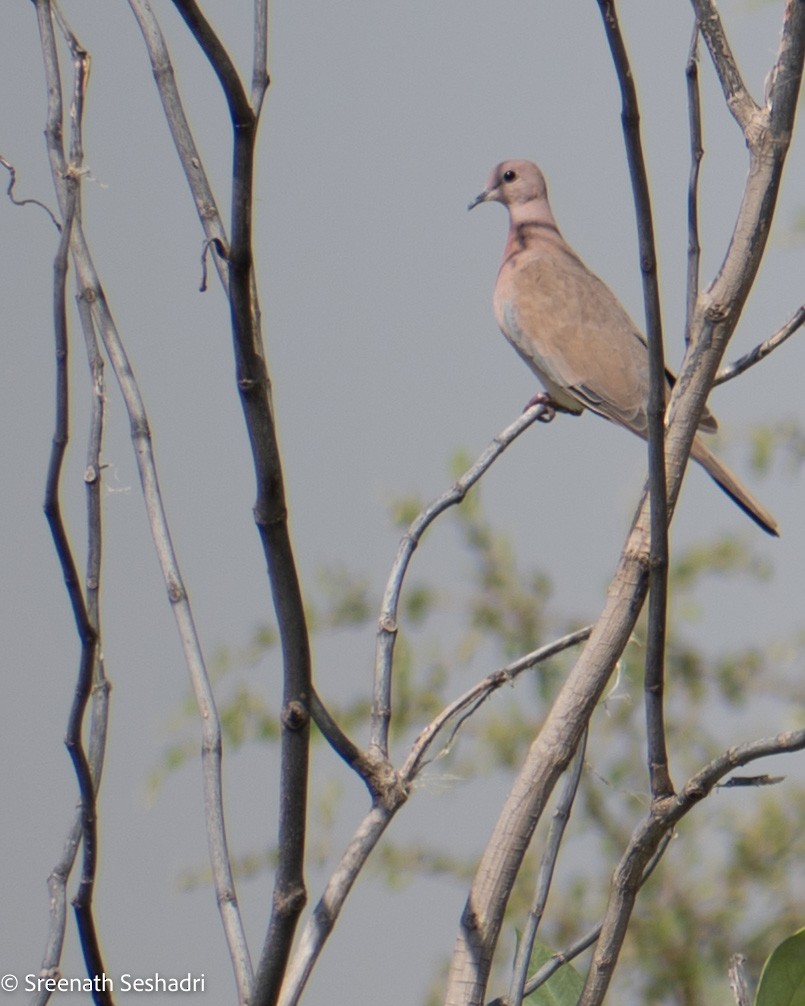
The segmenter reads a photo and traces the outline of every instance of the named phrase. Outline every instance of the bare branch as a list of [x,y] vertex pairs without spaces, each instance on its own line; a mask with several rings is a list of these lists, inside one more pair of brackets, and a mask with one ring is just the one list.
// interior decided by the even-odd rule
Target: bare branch
[[736,1006],[750,1006],[751,1001],[751,997],[746,978],[745,970],[746,958],[740,954],[736,954],[730,959],[729,972],[729,983],[735,999]]
[[731,364],[719,370],[713,382],[713,386],[726,382],[736,377],[763,359],[784,342],[800,328],[805,321],[805,305],[801,305],[794,314],[785,324],[766,340]]
[[[250,105],[235,65],[217,34],[208,21],[195,0],[173,0],[174,5],[192,33],[193,37],[207,58],[211,67],[218,78],[224,96],[227,101],[233,123],[249,125],[255,121],[257,115]],[[267,32],[267,17],[262,19],[262,26]],[[262,48],[265,44],[255,39],[256,46]],[[260,20],[256,17],[255,25],[260,28]]]
[[587,738],[586,730],[566,774],[566,779],[553,815],[540,864],[534,901],[521,937],[513,969],[508,1001],[511,1006],[521,1006],[523,999],[528,970],[539,925],[543,916],[563,835],[571,813],[583,769]]
[[413,781],[427,763],[426,756],[445,727],[469,709],[474,709],[500,687],[512,682],[519,675],[561,652],[586,640],[590,635],[591,627],[587,626],[529,653],[487,676],[451,703],[421,731],[411,748],[400,770],[400,778],[406,786]]
[[[94,630],[96,642],[91,687],[91,707],[87,759],[93,794],[99,793],[105,750],[110,686],[106,678],[100,648],[99,594],[101,569],[101,497],[100,456],[103,429],[104,401],[103,361],[99,352],[88,307],[79,297],[78,310],[84,333],[92,386],[92,403],[85,475],[87,494],[87,554],[84,593],[87,620]],[[66,925],[66,885],[73,867],[81,838],[84,814],[82,801],[66,839],[61,857],[48,878],[50,901],[50,924],[40,973],[48,976],[58,974]],[[80,193],[78,182],[82,160],[81,148],[82,102],[77,102],[71,117],[73,133],[71,163],[73,181],[67,194],[72,213],[67,230],[71,230],[74,219],[80,216]],[[62,243],[57,257],[56,288],[58,292],[57,329],[61,327],[67,266],[67,246]],[[36,1006],[43,1006],[51,996],[44,988],[34,996],[32,1002]],[[74,81],[83,93],[84,77],[79,64]],[[63,381],[66,362],[65,358],[57,366],[58,381]],[[59,341],[66,344],[67,328]]]
[[[543,985],[564,965],[577,957],[595,943],[601,933],[602,925],[599,924],[562,951],[556,953],[537,971],[526,982],[523,993],[525,997],[529,996],[538,988]],[[656,852],[647,866],[641,879],[641,886],[647,881],[660,861],[673,836],[670,832],[665,835]],[[501,999],[491,1001],[487,1006],[507,1006]]]
[[213,260],[224,291],[228,291],[228,270],[225,260],[228,241],[220,213],[187,119],[177,86],[170,56],[163,34],[147,0],[129,0],[129,4],[142,33],[167,122],[206,237],[204,263],[209,244],[219,253]]
[[[446,1006],[474,1006],[482,1002],[500,929],[501,909],[505,908],[525,850],[557,779],[570,760],[584,728],[631,633],[643,603],[647,585],[649,518],[644,498],[609,587],[606,603],[574,668],[569,673],[511,789],[479,863],[462,917],[447,981]],[[769,127],[758,142],[750,145],[750,178],[721,270],[711,285],[697,300],[689,349],[669,403],[670,415],[666,438],[668,512],[674,511],[681,483],[682,471],[715,373],[751,288],[767,240],[790,139],[802,70],[803,44],[805,37],[805,3],[788,3],[779,59],[770,98]]]
[[250,99],[251,107],[255,117],[259,117],[265,95],[270,82],[268,70],[268,0],[254,0],[254,45],[251,94]]
[[[98,635],[97,625],[90,619],[63,519],[59,499],[61,471],[68,440],[69,410],[68,333],[65,290],[70,246],[78,205],[78,173],[71,169],[64,176],[63,225],[54,267],[54,328],[56,348],[56,421],[46,487],[44,508],[62,570],[81,645],[81,653],[74,697],[69,716],[65,740],[76,774],[80,796],[81,840],[83,848],[81,879],[73,903],[80,940],[88,975],[93,978],[105,973],[96,929],[92,904],[97,858],[96,797],[95,783],[82,738],[84,716],[91,692],[96,662]],[[86,77],[86,55],[75,42],[71,47],[74,61],[76,91],[81,98]],[[61,124],[62,103],[59,83],[59,95],[53,95],[49,104],[50,125]],[[113,1002],[107,989],[97,989],[93,994],[95,1003],[106,1004]],[[38,9],[41,25],[45,18],[50,26],[50,9]],[[76,119],[80,123],[82,103],[78,99],[73,106]],[[55,59],[55,48],[47,54],[46,62]],[[46,33],[42,32],[43,51],[48,47]]]
[[[152,533],[199,709],[202,726],[202,759],[206,817],[212,869],[219,906],[242,1001],[246,1001],[251,985],[251,967],[234,889],[225,833],[221,781],[221,742],[220,725],[188,599],[179,570],[160,493],[147,416],[131,366],[111,314],[80,223],[76,221],[71,238],[71,248],[81,296],[90,307],[94,324],[99,332],[122,393],[129,417],[136,458]],[[61,107],[57,56],[49,0],[36,0],[47,77],[49,110],[46,137],[54,184],[63,214],[67,196],[68,167],[61,143]]]
[[647,725],[648,766],[652,796],[660,800],[674,791],[669,772],[664,721],[664,685],[667,618],[668,536],[669,515],[667,501],[664,444],[667,379],[665,369],[659,287],[650,195],[641,138],[638,100],[628,56],[616,14],[614,0],[598,0],[622,94],[622,122],[636,210],[646,321],[650,379],[647,409],[648,457],[650,496],[650,530],[649,606],[644,688]]
[[[236,378],[250,440],[258,494],[254,514],[266,558],[282,644],[284,668],[279,816],[279,853],[271,915],[251,998],[254,1006],[269,1006],[276,1001],[298,920],[307,898],[304,882],[304,853],[307,810],[311,668],[309,641],[301,594],[288,528],[282,471],[271,400],[270,382],[264,356],[252,251],[253,179],[255,142],[261,98],[251,107],[231,57],[194,0],[174,0],[174,4],[207,58],[220,83],[229,109],[233,133],[231,241],[228,250],[229,283],[228,288],[236,365]],[[267,15],[256,8],[255,27],[267,32]],[[256,61],[265,59],[266,41],[255,39]]]
[[279,1001],[282,1006],[295,1006],[356,879],[391,820],[407,799],[414,780],[426,763],[425,756],[437,737],[445,727],[468,710],[476,708],[493,692],[528,669],[586,638],[589,632],[589,627],[568,635],[525,656],[488,676],[448,706],[417,737],[399,773],[395,773],[390,763],[384,761],[374,771],[386,766],[385,786],[378,785],[379,774],[373,780],[376,790],[374,805],[357,830],[330,879],[320,900],[303,930],[298,947],[290,963]]
[[698,205],[698,192],[700,168],[704,153],[702,141],[701,108],[698,71],[698,51],[699,23],[695,20],[693,30],[686,69],[691,159],[688,188],[688,258],[686,304],[685,344],[689,345],[695,305],[698,297],[700,260],[701,248],[699,238]]
[[654,801],[650,813],[636,828],[613,877],[611,893],[598,944],[579,1006],[596,1006],[603,1001],[620,951],[645,867],[661,841],[693,807],[706,798],[722,777],[738,767],[764,757],[799,751],[805,748],[805,729],[784,733],[730,748],[714,759],[689,780],[678,794],[661,803]]
[[391,713],[391,684],[393,655],[397,632],[397,612],[403,581],[412,555],[427,528],[446,509],[461,502],[468,491],[516,437],[537,420],[548,418],[552,413],[550,406],[540,402],[531,406],[499,435],[492,442],[473,465],[454,484],[451,488],[431,502],[413,521],[401,541],[384,593],[379,619],[376,645],[372,713],[371,748],[384,758],[388,757],[388,738]]
[[753,123],[760,110],[750,94],[744,83],[728,41],[719,13],[714,0],[691,0],[700,30],[710,53],[728,107],[745,135],[753,131]]
[[278,1002],[280,1006],[297,1006],[308,978],[337,919],[355,880],[404,798],[399,790],[401,801],[397,806],[378,804],[373,807],[360,824],[329,881],[321,898],[314,909],[301,934],[299,944],[287,970]]
[[38,206],[44,210],[50,218],[57,230],[61,233],[62,227],[55,215],[46,204],[34,198],[18,199],[14,194],[14,190],[16,183],[16,170],[12,164],[4,157],[0,155],[0,165],[8,171],[9,175],[9,182],[6,190],[6,194],[14,205],[22,207],[29,204]]

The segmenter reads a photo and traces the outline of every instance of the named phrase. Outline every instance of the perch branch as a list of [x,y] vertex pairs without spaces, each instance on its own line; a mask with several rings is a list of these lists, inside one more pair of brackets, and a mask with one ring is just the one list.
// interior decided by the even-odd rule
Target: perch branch
[[402,584],[412,555],[427,528],[446,509],[461,502],[468,491],[514,439],[533,423],[550,415],[551,409],[540,403],[529,408],[492,441],[476,462],[444,493],[431,502],[414,520],[401,540],[383,597],[376,640],[371,738],[370,750],[387,759],[389,750],[388,742],[391,713],[391,688],[393,655],[398,628],[397,613]]

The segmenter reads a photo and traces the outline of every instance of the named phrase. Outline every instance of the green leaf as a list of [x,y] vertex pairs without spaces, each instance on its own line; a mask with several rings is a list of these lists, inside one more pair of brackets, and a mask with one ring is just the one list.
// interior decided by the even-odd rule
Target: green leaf
[[805,1006],[805,927],[780,944],[771,954],[764,965],[754,1006]]
[[[584,986],[583,978],[571,965],[565,964],[542,985],[524,1000],[532,1006],[576,1006]],[[529,976],[535,973],[553,957],[554,951],[537,940],[534,945],[529,966]]]

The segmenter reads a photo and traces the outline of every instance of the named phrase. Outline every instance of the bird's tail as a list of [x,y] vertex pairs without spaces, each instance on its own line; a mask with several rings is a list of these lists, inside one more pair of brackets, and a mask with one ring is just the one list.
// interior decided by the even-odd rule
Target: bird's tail
[[742,510],[766,532],[774,536],[779,536],[779,528],[776,520],[751,494],[738,479],[705,445],[698,435],[693,441],[691,456],[701,464],[719,486]]

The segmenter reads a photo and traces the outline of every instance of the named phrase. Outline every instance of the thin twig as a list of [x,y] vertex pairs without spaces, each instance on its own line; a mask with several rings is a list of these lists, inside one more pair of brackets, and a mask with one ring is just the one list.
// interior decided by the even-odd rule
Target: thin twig
[[790,319],[770,337],[734,362],[722,368],[717,374],[713,382],[713,386],[729,381],[762,360],[777,348],[799,329],[805,322],[805,304],[798,308]]
[[[191,610],[174,551],[160,492],[147,416],[133,371],[111,314],[81,226],[78,220],[73,228],[71,248],[81,295],[91,307],[94,324],[99,332],[126,405],[149,523],[199,709],[202,726],[202,769],[205,798],[205,809],[212,870],[219,907],[236,975],[241,1001],[246,1002],[251,987],[252,973],[233,883],[225,832],[221,777],[221,739],[220,724]],[[66,197],[67,164],[62,145],[59,76],[49,0],[36,0],[43,50],[50,106],[46,138],[53,179],[62,212]]]
[[448,724],[490,696],[493,692],[514,680],[518,676],[559,653],[586,640],[590,634],[592,627],[588,626],[568,634],[525,655],[488,675],[444,708],[418,735],[400,769],[400,780],[408,786],[428,763],[426,757],[438,737]]
[[377,800],[356,831],[331,877],[320,900],[303,930],[298,946],[289,966],[279,1001],[282,1006],[295,1006],[301,996],[308,978],[330,934],[356,878],[393,817],[406,800],[414,780],[427,763],[426,755],[444,728],[480,705],[495,691],[527,670],[587,638],[590,628],[584,628],[556,640],[492,673],[447,706],[416,738],[398,774],[390,775],[382,800]]
[[730,46],[717,8],[714,0],[691,0],[701,33],[707,46],[720,83],[728,107],[745,135],[752,131],[752,122],[760,110],[745,85]]
[[14,190],[16,183],[16,170],[12,164],[4,157],[0,155],[0,165],[8,171],[9,175],[9,182],[6,191],[6,193],[12,203],[17,206],[22,207],[26,205],[34,205],[38,206],[45,211],[58,231],[61,232],[62,225],[48,206],[39,200],[31,198],[18,199],[14,194]]
[[[276,1002],[299,917],[307,898],[304,877],[304,863],[309,755],[309,728],[312,681],[308,631],[287,520],[282,468],[271,400],[270,383],[263,350],[253,265],[252,233],[254,156],[260,101],[251,107],[234,63],[195,0],[174,0],[174,4],[217,76],[229,109],[233,134],[231,240],[228,251],[230,310],[236,367],[236,378],[251,445],[257,486],[254,514],[266,558],[283,653],[283,691],[279,814],[278,857],[271,914],[251,997],[253,1006],[271,1006]],[[257,17],[254,26],[267,32],[267,17]],[[255,41],[255,53],[266,55],[266,43]]]
[[254,0],[254,39],[252,81],[250,100],[251,107],[255,117],[259,118],[264,98],[270,83],[270,78],[268,70],[268,0]]
[[536,421],[551,414],[551,410],[544,404],[535,404],[528,409],[494,439],[478,459],[449,489],[434,500],[414,519],[402,539],[386,585],[379,616],[376,642],[370,750],[377,752],[380,757],[387,758],[391,708],[392,661],[398,628],[397,613],[402,584],[412,555],[427,528],[446,509],[461,502],[468,491],[506,448],[526,429]]
[[651,791],[654,799],[661,799],[674,792],[668,766],[664,716],[664,690],[668,576],[668,511],[664,445],[667,384],[665,370],[659,288],[650,195],[640,132],[639,105],[628,55],[617,18],[614,0],[598,0],[621,90],[623,130],[636,210],[646,320],[650,383],[647,408],[648,456],[650,496],[650,564],[649,601],[644,690],[647,725],[647,752]]
[[540,864],[534,900],[521,936],[514,964],[508,999],[510,1006],[521,1006],[523,999],[528,970],[539,925],[543,916],[565,829],[568,822],[582,773],[587,740],[587,731],[585,731],[566,774],[565,781],[554,811]]
[[701,109],[698,68],[698,50],[699,28],[698,21],[694,21],[693,29],[686,67],[686,72],[691,158],[688,187],[688,257],[686,303],[685,344],[689,345],[695,307],[698,297],[701,248],[699,237],[698,206],[699,177],[701,164],[704,154],[702,140]]
[[[96,788],[82,737],[84,716],[93,685],[98,639],[97,627],[90,618],[61,512],[59,496],[61,472],[69,436],[69,381],[68,358],[69,344],[66,307],[66,280],[70,247],[78,206],[78,164],[71,163],[69,172],[65,172],[62,208],[64,219],[54,270],[54,328],[56,347],[56,421],[46,487],[44,508],[62,570],[81,645],[79,669],[64,742],[74,765],[80,795],[81,839],[83,850],[81,878],[73,903],[80,942],[88,974],[93,979],[105,973],[92,906],[97,857]],[[74,66],[73,136],[75,149],[80,152],[80,139],[75,141],[76,123],[80,123],[87,69],[86,54],[72,36],[70,43]],[[61,129],[62,113],[60,85],[57,94],[52,95],[49,102],[49,129]],[[96,984],[92,999],[99,1006],[112,1003],[110,992]],[[44,17],[51,25],[51,11],[39,10],[41,23]],[[52,66],[57,58],[54,46],[50,56]]]
[[228,292],[228,270],[225,259],[228,242],[223,221],[190,128],[176,83],[174,70],[163,34],[147,0],[129,0],[129,4],[143,36],[167,123],[191,192],[198,216],[205,233],[204,258],[206,264],[206,251],[211,244],[219,254],[212,259],[224,291]]
[[728,971],[729,983],[735,999],[736,1006],[750,1006],[751,1000],[751,996],[747,982],[745,970],[746,958],[741,954],[736,954],[731,957]]
[[745,743],[728,749],[691,777],[679,793],[659,804],[655,801],[649,814],[635,829],[613,877],[609,901],[596,951],[579,1006],[591,1006],[602,1002],[620,952],[640,885],[640,878],[647,862],[657,849],[663,837],[671,831],[688,812],[705,799],[721,779],[736,768],[761,758],[805,750],[805,729],[778,734],[773,737]]
[[[600,936],[602,924],[598,924],[590,931],[560,952],[555,953],[544,965],[529,978],[524,987],[524,996],[529,996],[538,988],[546,983],[554,973],[593,945]],[[659,863],[673,836],[672,831],[665,835],[656,852],[645,869],[640,882],[641,887],[645,884]],[[504,1006],[499,1001],[489,1004],[489,1006]]]

